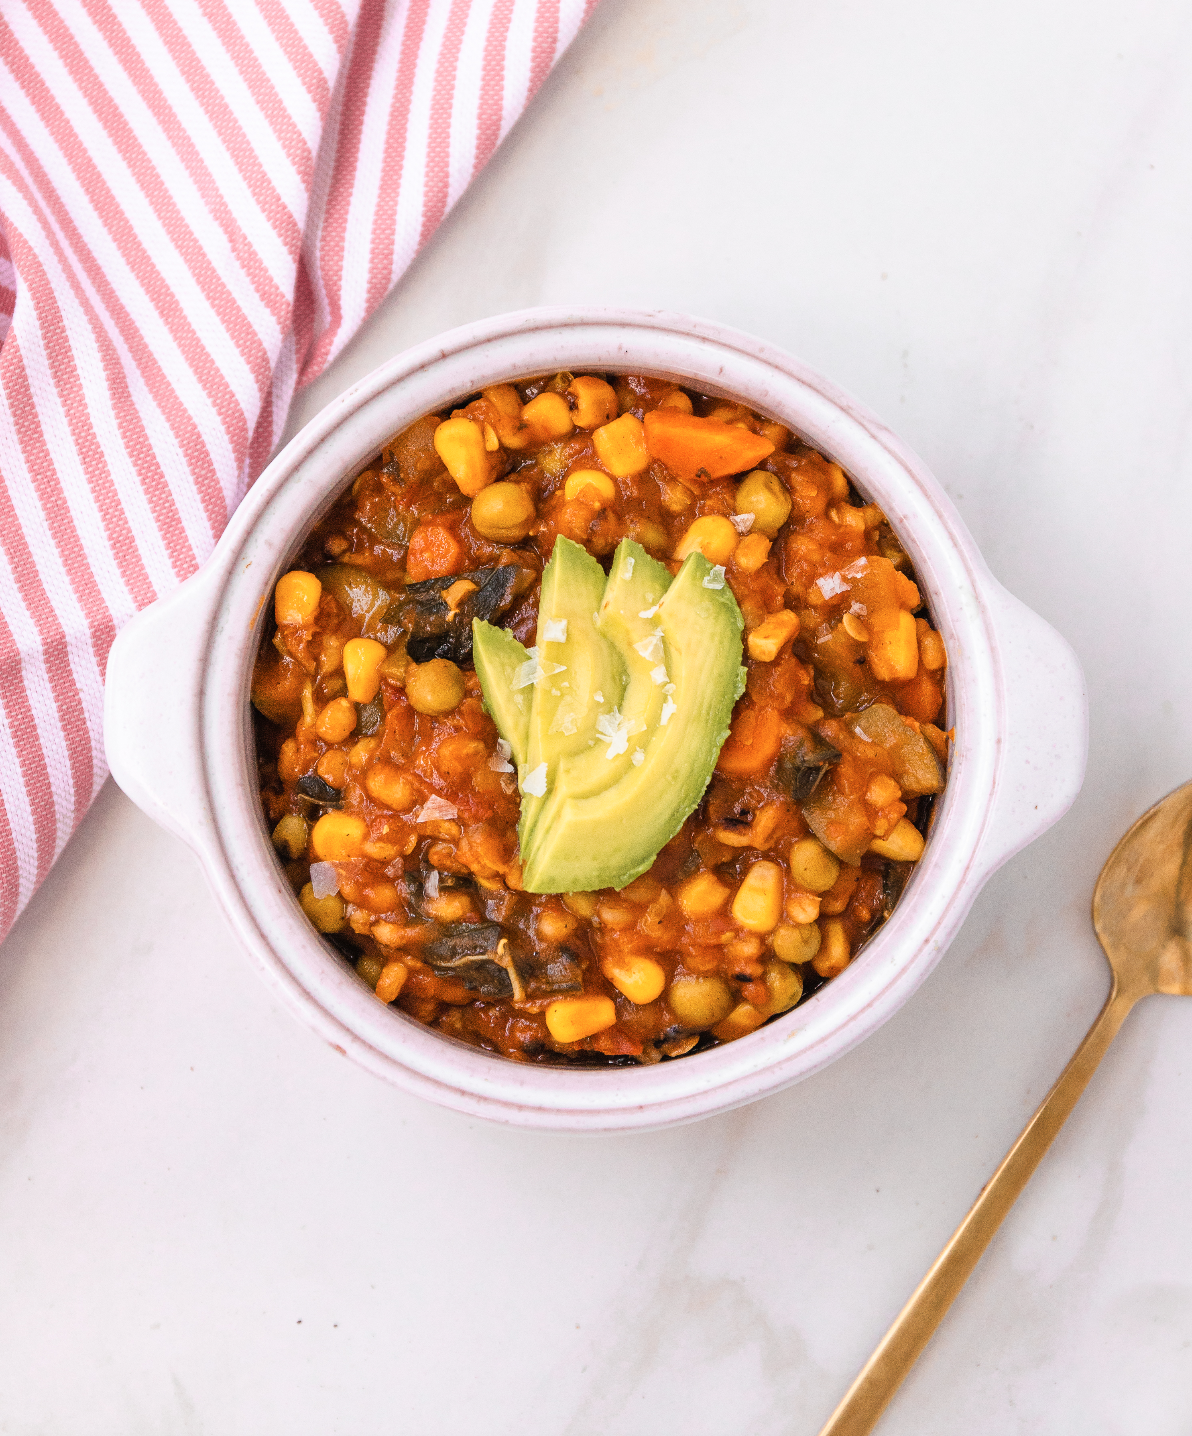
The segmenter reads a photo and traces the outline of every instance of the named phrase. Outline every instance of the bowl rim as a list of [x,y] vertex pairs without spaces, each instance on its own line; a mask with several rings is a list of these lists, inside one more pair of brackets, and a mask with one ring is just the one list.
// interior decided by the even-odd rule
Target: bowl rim
[[[713,322],[660,312],[579,308],[523,311],[464,326],[397,356],[335,398],[279,453],[253,486],[194,585],[191,603],[206,614],[204,637],[189,658],[198,681],[194,736],[200,755],[202,817],[189,832],[232,923],[263,971],[306,1022],[338,1049],[399,1086],[466,1114],[553,1130],[622,1130],[663,1127],[729,1109],[807,1077],[853,1047],[896,1011],[932,970],[995,865],[987,850],[1005,744],[1006,695],[999,655],[999,589],[950,501],[922,463],[874,416],[818,373],[777,348]],[[421,415],[486,384],[561,368],[674,375],[779,419],[843,466],[864,496],[880,504],[911,555],[921,587],[949,648],[948,714],[958,733],[926,851],[893,914],[849,967],[799,1007],[747,1037],[685,1058],[644,1067],[571,1070],[514,1062],[459,1042],[381,1004],[343,959],[309,926],[283,873],[260,814],[248,697],[252,666],[274,583],[311,527],[389,435]],[[1040,815],[1035,837],[1059,814]]]

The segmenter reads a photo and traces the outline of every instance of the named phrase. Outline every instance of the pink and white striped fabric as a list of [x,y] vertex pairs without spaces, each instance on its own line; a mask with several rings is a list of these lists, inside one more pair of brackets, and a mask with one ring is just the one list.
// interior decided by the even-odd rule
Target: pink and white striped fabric
[[115,0],[11,0],[0,8],[0,814],[0,938],[43,878],[104,779],[100,698],[108,649],[123,621],[188,576],[209,554],[229,515],[274,448],[296,386],[318,375],[390,289],[522,111],[596,0]]

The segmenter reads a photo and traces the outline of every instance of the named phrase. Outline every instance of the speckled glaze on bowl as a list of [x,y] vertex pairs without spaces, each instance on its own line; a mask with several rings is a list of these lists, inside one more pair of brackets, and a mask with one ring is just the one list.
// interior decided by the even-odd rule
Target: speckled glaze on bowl
[[[117,638],[109,659],[105,715],[106,752],[116,781],[139,806],[196,851],[224,909],[249,953],[296,1012],[334,1047],[400,1087],[462,1112],[525,1127],[601,1131],[657,1128],[721,1112],[790,1085],[848,1051],[901,1006],[935,966],[991,872],[1061,817],[1079,790],[1085,763],[1087,719],[1082,672],[1066,641],[994,580],[952,505],[922,463],[878,420],[808,367],[767,344],[710,322],[663,313],[584,309],[525,311],[466,326],[398,356],[329,404],[267,468],[241,504],[208,563],[180,589],[136,617]],[[949,652],[947,712],[957,734],[947,783],[924,856],[893,915],[847,970],[795,1010],[748,1037],[690,1057],[639,1068],[563,1070],[516,1063],[447,1038],[382,1003],[305,920],[274,853],[259,810],[248,696],[251,672],[273,585],[343,486],[397,429],[486,384],[559,369],[621,371],[680,376],[702,391],[736,398],[781,421],[844,467],[866,497],[882,507],[907,548]]]

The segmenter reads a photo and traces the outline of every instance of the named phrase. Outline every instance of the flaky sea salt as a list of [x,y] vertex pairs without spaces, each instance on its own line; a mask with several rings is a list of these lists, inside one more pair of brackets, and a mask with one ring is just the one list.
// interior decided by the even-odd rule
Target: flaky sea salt
[[659,686],[667,684],[669,676],[665,667],[662,663],[651,670],[650,676],[654,684]]
[[553,620],[548,618],[543,624],[543,631],[542,635],[543,641],[564,643],[567,637],[568,623],[566,619]]
[[532,647],[525,651],[530,655],[526,662],[518,666],[510,685],[513,690],[519,690],[527,686],[540,684],[544,677],[566,671],[566,666],[558,664],[542,659],[538,647]]
[[633,645],[635,651],[648,661],[653,662],[663,659],[663,636],[661,628],[654,630],[649,637]]
[[338,893],[339,889],[338,877],[334,865],[329,862],[315,862],[310,869],[310,879],[315,898],[320,900],[329,897]]
[[439,892],[440,875],[438,869],[432,869],[424,884],[424,895],[433,900],[438,898]]
[[729,516],[731,522],[739,534],[744,535],[748,533],[752,527],[755,521],[755,515],[752,513],[743,513]]
[[640,766],[643,762],[645,758],[645,753],[639,746],[632,755],[631,761],[634,766]]
[[513,766],[510,761],[512,750],[511,744],[503,739],[497,739],[496,751],[490,758],[488,766],[491,770],[500,773],[510,773],[514,771]]
[[713,590],[722,590],[725,586],[725,567],[717,564],[702,581],[702,587]]
[[418,823],[454,819],[458,816],[458,810],[454,805],[438,796],[433,794],[414,816],[413,823]]
[[658,610],[659,604],[655,603],[653,606],[639,612],[638,616],[642,618],[649,619],[654,617]]
[[669,719],[677,709],[677,707],[672,698],[668,696],[662,708],[659,720],[660,726],[664,726],[668,723]]
[[610,759],[627,751],[630,732],[629,722],[615,707],[610,714],[601,715],[596,722],[596,730],[600,737],[609,744],[605,757]]
[[523,794],[535,796],[543,796],[546,790],[547,776],[547,764],[543,761],[525,778],[521,785]]
[[816,585],[819,589],[824,599],[829,599],[847,591],[848,587],[839,573],[836,573],[822,577],[816,581]]
[[635,563],[635,558],[631,556],[626,559],[624,567],[624,574],[627,579],[632,577]]

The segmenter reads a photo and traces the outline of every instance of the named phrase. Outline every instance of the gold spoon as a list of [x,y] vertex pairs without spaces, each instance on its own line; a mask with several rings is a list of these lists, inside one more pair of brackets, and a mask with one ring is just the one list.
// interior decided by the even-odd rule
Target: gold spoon
[[937,1327],[1075,1105],[1130,1010],[1141,998],[1158,993],[1192,995],[1192,785],[1191,781],[1171,793],[1134,823],[1112,852],[1094,889],[1092,912],[1094,929],[1109,961],[1112,977],[1108,999],[1081,1045],[820,1432],[820,1436],[860,1436],[870,1432]]

